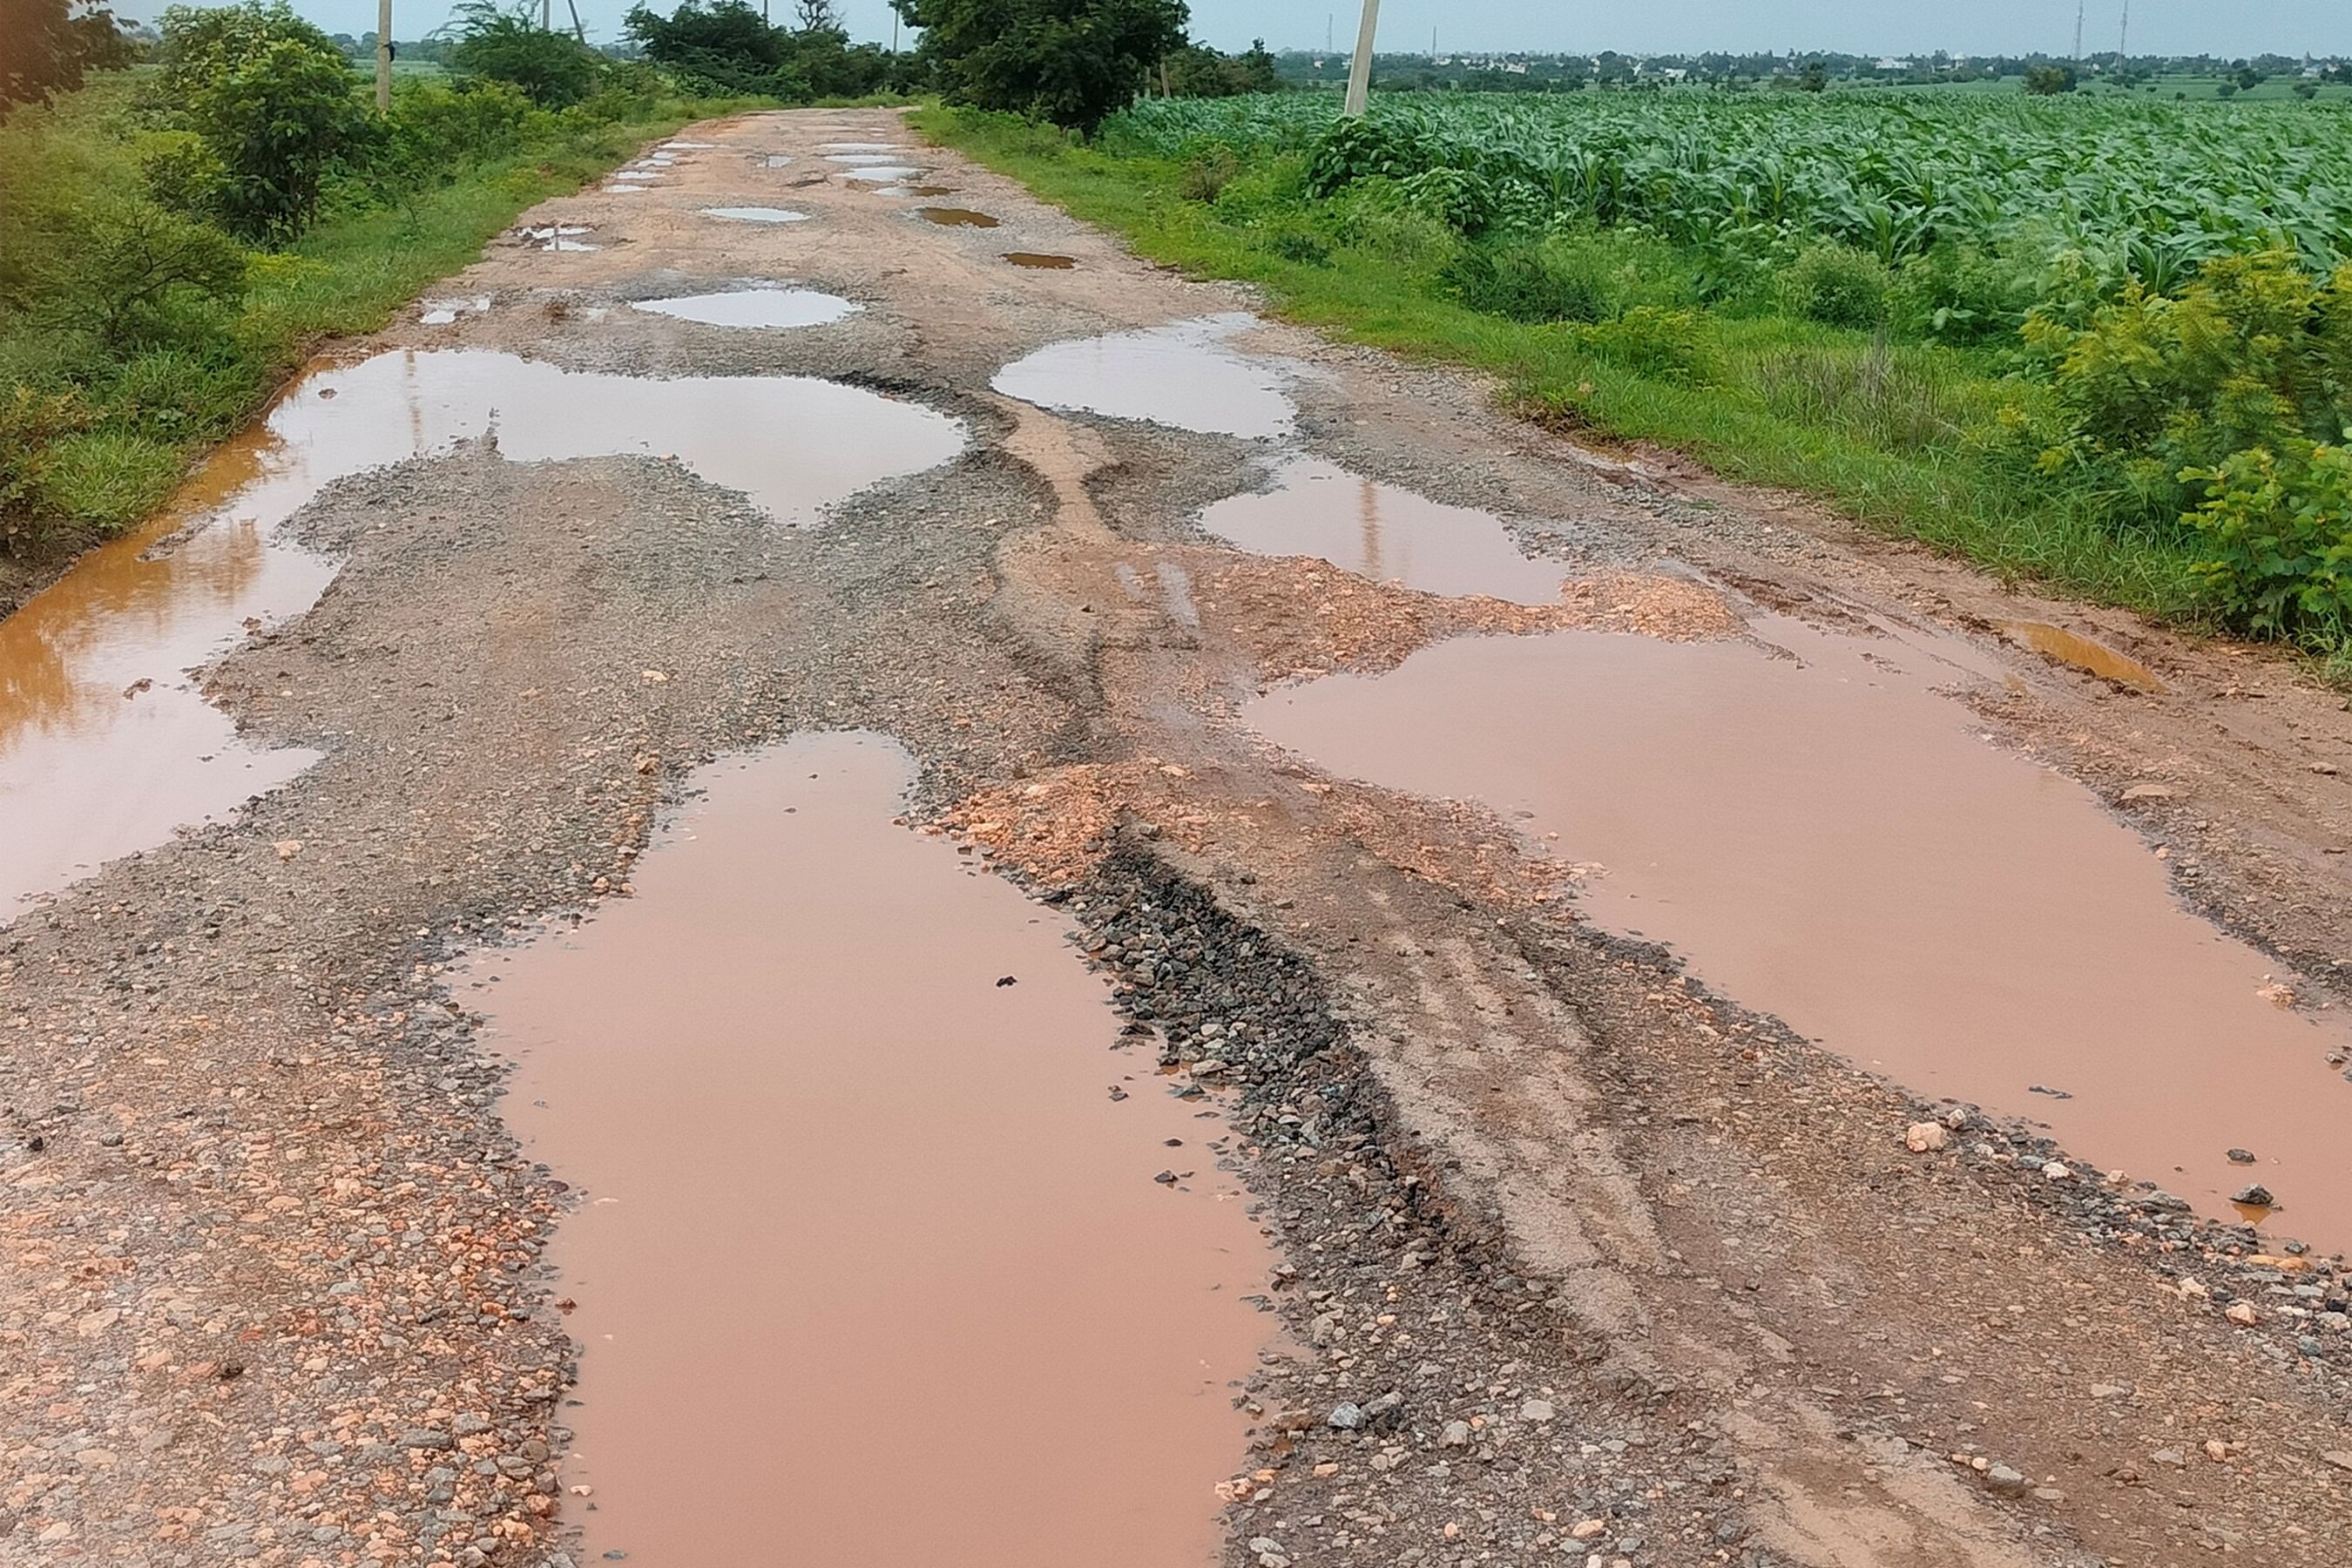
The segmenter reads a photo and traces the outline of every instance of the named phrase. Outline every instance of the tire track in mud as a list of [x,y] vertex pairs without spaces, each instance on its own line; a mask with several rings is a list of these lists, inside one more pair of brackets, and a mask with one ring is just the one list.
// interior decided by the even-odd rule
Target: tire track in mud
[[[1446,635],[1582,627],[1713,638],[1738,629],[1737,600],[1688,576],[1685,521],[1486,412],[1475,388],[1274,328],[1220,342],[1312,364],[1286,386],[1308,449],[1367,478],[1508,516],[1559,555],[1571,589],[1558,606],[1430,597],[1306,560],[1244,557],[1204,542],[1192,519],[1268,477],[1260,443],[1035,408],[987,391],[1000,368],[1046,344],[1218,315],[1239,298],[1156,274],[1002,182],[939,153],[920,160],[1009,233],[922,224],[900,196],[821,173],[820,142],[897,137],[892,116],[818,110],[717,122],[619,196],[551,202],[527,222],[586,229],[596,250],[499,249],[449,290],[492,307],[396,325],[385,346],[523,353],[572,372],[845,379],[962,419],[972,444],[929,477],[861,493],[815,530],[787,531],[655,453],[525,466],[478,445],[343,480],[297,516],[298,536],[344,563],[308,616],[256,631],[205,682],[252,738],[316,746],[323,760],[237,818],[116,864],[0,932],[0,1173],[17,1271],[0,1290],[10,1416],[0,1525],[47,1548],[306,1564],[556,1563],[586,1517],[558,1475],[574,1379],[594,1370],[567,1332],[545,1247],[577,1194],[520,1151],[496,1114],[500,1076],[449,967],[479,950],[563,930],[616,894],[701,761],[814,728],[894,734],[922,764],[911,812],[1066,912],[1175,1086],[1232,1113],[1228,1153],[1283,1257],[1265,1287],[1287,1328],[1240,1395],[1255,1432],[1222,1488],[1234,1563],[1982,1564],[2165,1562],[2226,1546],[2275,1562],[2325,1563],[2347,1525],[2342,1339],[2325,1341],[2326,1272],[2215,1227],[2043,1180],[2036,1131],[1975,1115],[1939,1156],[1906,1152],[1904,1131],[1932,1109],[1688,981],[1674,956],[1576,920],[1571,873],[1494,813],[1328,778],[1246,732],[1242,703],[1293,673],[1384,669]],[[781,335],[668,320],[626,307],[753,281],[822,289],[864,310]],[[810,222],[723,225],[702,208],[774,200]],[[2126,741],[2037,679],[2028,693],[2120,752]],[[1014,240],[1078,262],[1042,270],[1003,261]],[[1710,519],[1721,550],[1756,542],[1738,514]],[[2236,1290],[2262,1303],[2252,1331],[2221,1316]]]

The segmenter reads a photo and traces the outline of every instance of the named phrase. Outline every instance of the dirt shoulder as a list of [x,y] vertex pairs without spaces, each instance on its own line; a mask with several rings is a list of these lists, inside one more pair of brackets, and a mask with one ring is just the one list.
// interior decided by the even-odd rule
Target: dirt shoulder
[[[949,153],[919,160],[1001,229],[940,228],[822,163],[819,142],[903,138],[893,114],[819,110],[718,121],[653,191],[549,202],[530,220],[586,228],[593,252],[499,245],[448,291],[493,303],[430,326],[415,311],[362,348],[511,352],[580,371],[836,376],[952,415],[970,438],[951,465],[862,492],[822,528],[785,529],[658,453],[529,464],[482,440],[335,485],[295,521],[343,569],[315,610],[249,637],[210,673],[211,690],[256,738],[318,747],[325,760],[233,821],[121,861],[0,931],[0,1215],[15,1266],[0,1281],[0,1535],[10,1552],[199,1563],[558,1563],[573,1549],[557,1478],[565,1391],[579,1364],[542,1253],[570,1196],[499,1121],[499,1068],[447,977],[462,954],[594,915],[698,760],[812,727],[887,731],[922,762],[917,811],[1076,917],[1118,1003],[1173,1068],[1232,1110],[1223,1154],[1249,1177],[1286,1263],[1267,1289],[1290,1332],[1247,1394],[1258,1428],[1225,1488],[1235,1564],[1517,1563],[1895,1564],[2169,1563],[2209,1551],[2331,1565],[2352,1533],[2352,1348],[2341,1268],[2108,1190],[2087,1167],[2058,1183],[2034,1128],[1960,1113],[1935,1151],[1905,1143],[1928,1106],[1686,979],[1672,955],[1593,930],[1492,815],[1319,776],[1239,724],[1240,702],[1297,669],[1380,669],[1440,636],[1572,625],[1706,637],[1760,605],[1836,627],[1875,620],[1963,636],[2003,675],[1981,715],[2009,743],[2106,792],[2160,783],[2119,811],[2175,858],[2183,892],[2297,963],[2314,1004],[2340,981],[2352,880],[2344,855],[2352,717],[2284,663],[2018,595],[1771,499],[1588,453],[1496,413],[1475,384],[1269,327],[1247,346],[1296,360],[1300,443],[1365,475],[1505,513],[1592,591],[1557,614],[1419,595],[1214,546],[1191,521],[1206,502],[1265,482],[1252,443],[1025,408],[987,390],[999,365],[1051,342],[1247,307],[1241,293],[1170,278]],[[803,282],[866,307],[822,332],[734,334],[630,308],[735,279]],[[2033,619],[2098,634],[2159,673],[2167,690],[2142,694],[2049,662],[1989,628]],[[808,211],[807,223],[729,226],[699,209],[757,203]],[[1068,271],[1006,267],[1013,248],[1075,257]]]

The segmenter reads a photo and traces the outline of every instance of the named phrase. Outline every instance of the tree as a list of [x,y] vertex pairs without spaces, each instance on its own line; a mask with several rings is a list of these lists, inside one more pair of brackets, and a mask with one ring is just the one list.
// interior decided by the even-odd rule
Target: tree
[[1185,47],[1189,9],[1184,0],[891,0],[905,21],[925,31],[918,52],[928,58],[949,101],[1029,115],[1092,134],[1106,118],[1134,99],[1160,61]]
[[331,45],[282,37],[247,55],[207,82],[187,102],[187,117],[215,174],[203,203],[230,232],[250,240],[277,243],[292,237],[313,222],[331,173],[363,156],[378,136],[377,121],[362,107],[355,90],[358,80],[344,57]]
[[1829,84],[1828,69],[1825,62],[1812,58],[1804,64],[1798,79],[1799,89],[1806,92],[1816,93],[1825,91]]
[[452,24],[457,35],[450,62],[461,72],[512,84],[540,108],[559,109],[579,101],[594,93],[602,74],[602,60],[570,35],[551,31],[537,25],[530,0],[520,0],[512,9],[502,8],[492,0],[466,0],[454,12]]
[[876,45],[852,45],[837,22],[824,23],[832,9],[822,0],[804,0],[798,12],[804,27],[795,32],[772,26],[743,0],[686,0],[667,18],[639,4],[624,21],[626,35],[644,47],[646,57],[687,79],[730,92],[761,94],[798,101],[826,96],[855,97],[876,91],[889,76],[889,56]]
[[1280,86],[1275,60],[1261,40],[1255,41],[1249,52],[1229,57],[1203,44],[1191,44],[1167,59],[1166,79],[1172,96],[1213,98],[1276,91]]
[[185,104],[211,82],[275,42],[292,41],[342,58],[342,52],[328,34],[295,15],[285,0],[243,0],[243,4],[206,6],[176,4],[167,7],[157,21],[161,37],[156,58],[163,68],[162,100],[167,104]]
[[47,102],[53,95],[79,89],[89,70],[118,69],[131,64],[134,47],[108,9],[89,0],[0,0],[0,119],[19,102]]
[[2031,65],[2025,72],[2024,89],[2029,95],[2053,96],[2075,90],[2078,83],[2077,73],[2073,66]]
[[798,0],[796,13],[800,25],[799,30],[803,33],[834,32],[846,34],[832,0]]

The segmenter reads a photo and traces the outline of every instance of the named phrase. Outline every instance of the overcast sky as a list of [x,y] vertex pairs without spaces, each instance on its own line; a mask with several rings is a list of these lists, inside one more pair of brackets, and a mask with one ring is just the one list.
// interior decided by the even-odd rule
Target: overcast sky
[[[1646,0],[1636,5],[1575,0],[1384,0],[1379,44],[1384,51],[1426,51],[1433,26],[1441,49],[1648,52],[1807,48],[1901,55],[1943,48],[1958,53],[2065,53],[2073,48],[2074,7],[2062,0]],[[2129,41],[2134,54],[2352,54],[2352,0],[2132,0]],[[1194,34],[1223,48],[1240,48],[1260,36],[1273,47],[1320,48],[1328,27],[1342,50],[1352,40],[1358,12],[1347,0],[1192,0]],[[294,0],[296,9],[332,31],[364,32],[375,26],[375,0]],[[887,42],[893,17],[886,0],[841,0],[840,8],[857,37]],[[2084,47],[2091,53],[2116,48],[2122,0],[2087,0]],[[446,19],[449,0],[395,0],[394,37],[415,37]],[[614,38],[630,0],[577,0],[593,39]],[[118,15],[150,20],[166,0],[117,0]],[[779,19],[789,14],[792,0],[771,0]],[[553,0],[558,19],[565,17],[564,0]]]

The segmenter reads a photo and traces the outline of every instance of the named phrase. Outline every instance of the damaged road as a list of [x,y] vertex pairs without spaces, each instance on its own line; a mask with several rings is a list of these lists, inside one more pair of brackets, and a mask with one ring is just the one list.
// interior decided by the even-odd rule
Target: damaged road
[[[2284,662],[2024,595],[1654,455],[1590,452],[1496,412],[1477,384],[1255,320],[1241,292],[1171,278],[874,110],[801,110],[701,125],[608,187],[557,202],[377,339],[341,347],[169,523],[5,623],[0,789],[12,836],[49,842],[129,777],[161,793],[87,847],[1,858],[0,1205],[0,1554],[154,1564],[690,1563],[698,1548],[903,1563],[923,1514],[974,1564],[1122,1549],[1131,1563],[1415,1563],[1940,1565],[2340,1562],[2352,1522],[2344,1197],[2352,714]],[[640,963],[646,1005],[614,1038],[699,1065],[568,1124],[566,1049],[616,1004],[551,1028],[499,965],[593,955],[631,920],[728,929],[656,864],[710,830],[727,763],[814,731],[870,731],[906,749],[908,849],[1026,890],[984,917],[1068,942],[969,975],[916,923],[889,959],[951,994],[935,1026],[976,1054],[1043,1035],[1078,1046],[1013,1110],[905,1062],[835,1091],[813,1075],[841,1030],[792,987],[730,1019],[688,967]],[[1043,1343],[991,1330],[989,1259],[920,1279],[926,1324],[814,1345],[789,1331],[793,1290],[856,1283],[888,1256],[792,1232],[911,1167],[903,1128],[967,1111],[1007,1129],[915,1190],[1050,1184],[1056,1166],[995,1158],[1100,1138],[1104,1172],[1185,1216],[1162,1236],[1123,1198],[1021,1277]],[[1810,789],[1743,771],[1799,723],[1612,729],[1574,665],[1448,740],[1504,675],[1439,676],[1492,647],[1661,649],[1895,693],[1955,749],[1882,837],[1774,810]],[[1839,928],[1801,895],[1937,910],[1956,834],[1972,867],[2006,852],[1927,785],[1979,772],[2051,806],[2048,854],[1982,897],[2122,912],[2215,966],[2194,1033],[2105,1044],[2083,1026],[2130,961],[2062,925],[2050,964],[1977,963],[2000,921],[1954,919],[1935,975],[1852,972],[1872,1005],[1841,1012]],[[693,1251],[599,1253],[597,1206],[658,1197],[604,1147],[760,1183]],[[1109,1229],[1198,1243],[1197,1297],[1145,1336],[1087,1280]],[[1102,1409],[985,1394],[978,1368],[1026,1393],[1200,1336],[1202,1366]],[[1163,1519],[1138,1541],[1054,1498],[1061,1457],[1104,1452]],[[873,1120],[800,1166],[762,1143],[829,1092]],[[644,1337],[690,1342],[737,1410],[629,1369]],[[971,1447],[1014,1457],[1046,1507],[998,1508],[951,1467]],[[1369,701],[1333,733],[1382,742],[1341,763],[1268,704]],[[1732,781],[1705,820],[1764,823],[1757,840],[1671,831],[1688,779]],[[1657,766],[1591,798],[1563,791],[1602,738]],[[814,1396],[866,1368],[894,1394],[872,1429]],[[830,1445],[864,1484],[797,1489],[786,1454]],[[1680,843],[1764,868],[1747,881],[1676,880]],[[2028,625],[2060,626],[2132,665],[2085,671]],[[989,1012],[1060,986],[1067,1012],[1007,1030]],[[647,1525],[685,1477],[717,1477],[676,1531]],[[857,857],[792,897],[866,897]],[[1822,837],[1789,866],[1764,855],[1800,819]],[[954,1346],[909,1383],[892,1345]],[[2179,1088],[2145,1111],[2120,1097],[2152,1076]],[[888,963],[835,966],[885,994]]]

